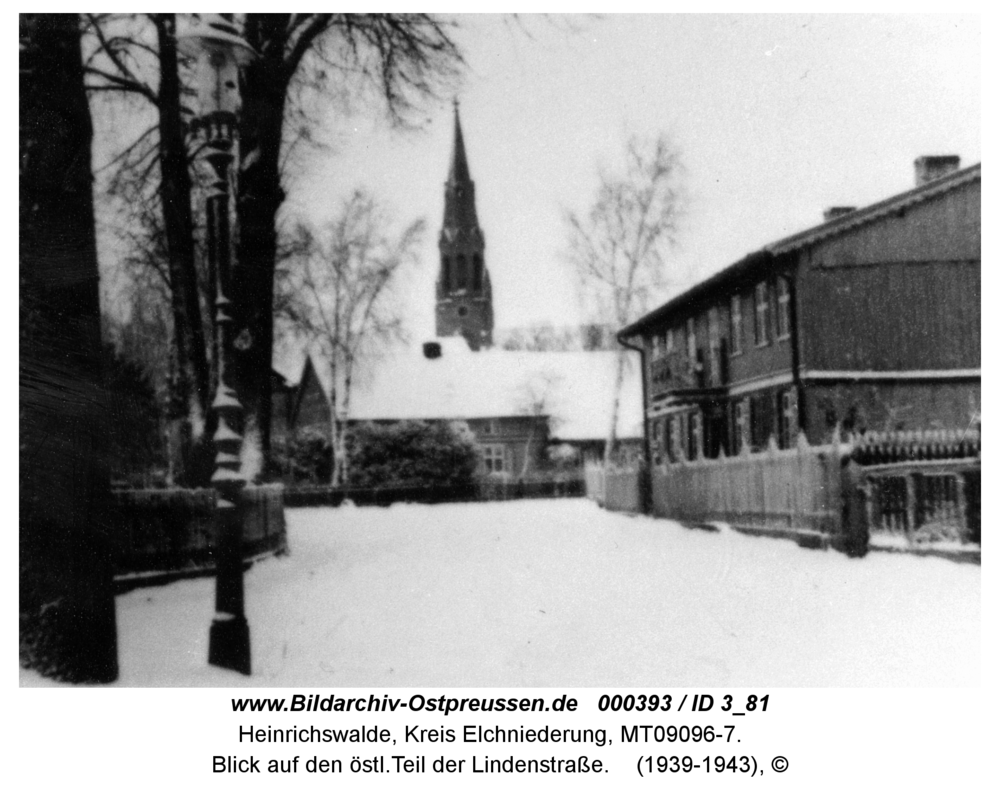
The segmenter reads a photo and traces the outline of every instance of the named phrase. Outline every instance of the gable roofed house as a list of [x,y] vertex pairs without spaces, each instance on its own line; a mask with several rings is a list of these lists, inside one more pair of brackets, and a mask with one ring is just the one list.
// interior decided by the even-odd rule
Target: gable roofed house
[[[379,361],[367,375],[357,379],[352,390],[348,422],[463,421],[468,425],[482,451],[484,472],[518,477],[536,470],[548,445],[562,442],[584,452],[602,448],[608,431],[614,380],[615,352],[540,352],[482,349],[474,353],[461,336],[430,340],[421,347],[396,350]],[[276,371],[305,392],[293,398],[294,404],[309,404],[320,396],[328,402],[334,386],[317,355],[294,351],[274,363]],[[642,427],[638,361],[627,367],[617,428],[618,438],[637,447],[641,443]],[[329,410],[324,416],[315,412],[293,414],[287,426],[292,433],[308,426],[329,432]],[[325,372],[314,379],[310,373]]]
[[738,453],[746,446],[760,450],[773,437],[781,448],[790,447],[800,429],[814,445],[827,439],[835,426],[854,431],[894,429],[962,428],[977,420],[980,407],[981,253],[980,249],[981,165],[960,169],[957,156],[918,158],[914,188],[864,208],[838,207],[827,211],[821,224],[763,247],[657,308],[619,333],[620,340],[641,348],[647,375],[644,402],[646,428],[654,460],[663,462]]

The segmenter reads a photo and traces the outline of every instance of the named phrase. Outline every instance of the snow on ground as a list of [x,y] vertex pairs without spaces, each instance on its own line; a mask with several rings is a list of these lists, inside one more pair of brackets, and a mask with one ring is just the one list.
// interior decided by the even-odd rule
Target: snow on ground
[[[121,686],[389,686],[884,686],[979,685],[981,567],[938,559],[876,553],[857,561],[835,552],[802,549],[788,541],[687,529],[668,521],[609,513],[583,499],[480,504],[396,505],[390,508],[288,509],[290,556],[257,563],[245,576],[255,675],[249,678],[206,667],[208,627],[212,616],[213,579],[190,580],[129,593],[118,598]],[[22,672],[22,685],[41,680]]]

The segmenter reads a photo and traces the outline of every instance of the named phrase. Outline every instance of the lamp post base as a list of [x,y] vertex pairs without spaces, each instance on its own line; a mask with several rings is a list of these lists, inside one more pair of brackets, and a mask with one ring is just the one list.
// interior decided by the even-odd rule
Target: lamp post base
[[251,672],[250,639],[248,621],[242,616],[217,614],[210,627],[209,646],[209,664],[241,673],[249,676]]

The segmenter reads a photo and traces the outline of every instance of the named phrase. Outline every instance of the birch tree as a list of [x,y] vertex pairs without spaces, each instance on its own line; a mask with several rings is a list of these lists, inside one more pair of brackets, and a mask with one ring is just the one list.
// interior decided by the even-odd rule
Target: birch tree
[[359,371],[373,364],[390,343],[402,337],[402,313],[394,291],[402,271],[415,262],[425,226],[423,219],[414,222],[395,236],[387,213],[371,195],[358,189],[345,201],[339,215],[320,232],[303,223],[296,223],[278,279],[279,301],[285,317],[298,332],[320,347],[330,368],[333,392],[329,397],[333,462],[331,484],[340,485],[347,481],[350,461],[346,441],[347,420],[350,415],[352,390]]
[[[586,213],[566,212],[569,237],[567,257],[578,278],[585,308],[595,322],[612,323],[619,331],[646,312],[657,298],[661,298],[668,281],[667,252],[675,244],[683,209],[682,170],[679,155],[666,136],[662,134],[650,140],[634,136],[626,143],[624,164],[615,170],[600,168],[597,195]],[[605,451],[605,468],[611,462],[617,441],[617,424],[627,351],[619,345],[615,371],[613,400]]]

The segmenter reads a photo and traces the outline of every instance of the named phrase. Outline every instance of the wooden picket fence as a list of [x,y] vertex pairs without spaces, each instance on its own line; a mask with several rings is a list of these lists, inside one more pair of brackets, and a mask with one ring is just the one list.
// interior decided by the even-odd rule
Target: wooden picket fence
[[745,452],[738,456],[680,462],[654,468],[651,473],[652,508],[654,515],[692,522],[720,521],[748,530],[798,537],[804,541],[818,537],[835,538],[841,534],[841,460],[850,449],[837,443],[813,448],[800,433],[796,447],[780,451],[773,442],[766,451],[755,453]]

